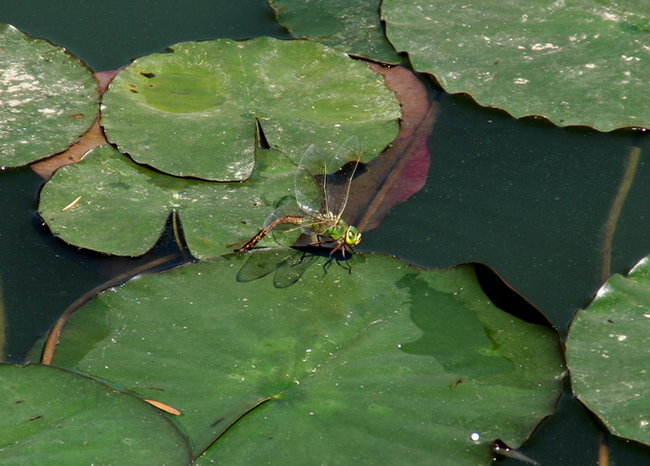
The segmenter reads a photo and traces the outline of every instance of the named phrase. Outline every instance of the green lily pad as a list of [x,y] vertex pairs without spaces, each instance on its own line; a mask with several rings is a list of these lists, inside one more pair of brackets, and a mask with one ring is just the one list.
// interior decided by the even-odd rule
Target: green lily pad
[[189,451],[187,440],[162,413],[135,396],[119,392],[95,380],[51,366],[31,365],[27,366],[0,364],[0,405],[2,412],[0,419],[0,463],[7,464],[155,464],[181,465],[189,463]]
[[647,53],[650,46],[650,11],[645,0],[627,0],[614,3],[580,0],[567,4],[555,2],[521,2],[483,1],[478,4],[454,1],[423,2],[416,0],[386,0],[381,4],[388,37],[398,51],[407,51],[416,70],[433,74],[444,88],[450,93],[469,93],[480,105],[501,108],[516,116],[541,115],[560,125],[588,125],[603,131],[629,126],[650,127],[648,80],[650,64]]
[[379,153],[398,134],[399,103],[378,74],[371,71],[365,63],[353,60],[343,53],[316,43],[300,40],[280,40],[263,37],[245,41],[220,40],[181,43],[170,47],[169,52],[150,55],[138,59],[119,73],[103,96],[102,121],[108,139],[139,162],[171,174],[223,181],[242,180],[249,178],[254,168],[255,125],[258,120],[270,145],[281,150],[296,163],[307,145],[314,142],[326,151],[335,151],[342,140],[352,135],[358,136],[364,152]]
[[[358,254],[345,263],[288,248],[225,256],[214,260],[193,263],[158,274],[143,276],[102,294],[71,317],[61,333],[53,363],[87,373],[146,398],[154,398],[183,412],[173,420],[188,434],[196,457],[206,451],[201,459],[226,464],[306,464],[345,463],[357,457],[373,464],[440,464],[452,458],[456,464],[491,464],[491,442],[497,437],[516,448],[542,418],[553,412],[564,369],[556,332],[548,328],[523,322],[495,308],[483,293],[470,265],[441,270],[420,270],[392,257]],[[278,284],[280,269],[289,265],[301,270],[298,276]]]
[[650,258],[646,257],[633,268],[627,277],[616,275],[610,278],[587,309],[578,312],[570,330],[567,342],[566,358],[570,369],[574,391],[580,400],[603,421],[613,434],[650,444],[650,400],[648,396],[650,389],[650,380],[648,376],[650,355]]
[[306,37],[332,47],[343,49],[347,53],[372,59],[386,63],[398,63],[402,60],[387,40],[379,16],[380,0],[331,0],[306,2],[302,0],[272,0],[268,3],[275,12],[279,22],[285,26],[295,37]]
[[31,38],[9,24],[0,24],[0,166],[19,166],[63,151],[89,129],[97,115],[99,98],[97,84],[90,71],[84,64],[61,47],[56,46],[45,40]]
[[[228,244],[247,239],[255,234],[282,198],[293,194],[295,165],[278,151],[259,151],[255,177],[243,183],[219,183],[186,178],[178,178],[154,171],[135,163],[109,146],[101,146],[89,152],[81,162],[60,168],[43,187],[40,198],[39,212],[54,234],[69,243],[86,248],[119,255],[138,256],[149,250],[160,236],[165,220],[173,208],[178,210],[187,244],[193,255],[201,258],[228,253],[234,248]],[[275,244],[270,237],[261,244]]]

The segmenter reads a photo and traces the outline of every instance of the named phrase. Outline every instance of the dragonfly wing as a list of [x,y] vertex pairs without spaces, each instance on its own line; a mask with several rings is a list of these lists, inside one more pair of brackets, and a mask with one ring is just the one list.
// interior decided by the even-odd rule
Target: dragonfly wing
[[338,219],[340,218],[346,206],[350,190],[351,182],[354,176],[360,160],[361,152],[360,143],[356,136],[352,136],[343,143],[330,163],[331,170],[327,172],[332,174],[326,176],[326,187],[325,191],[327,208],[331,218]]
[[322,203],[326,200],[325,193],[325,180],[326,166],[325,159],[322,153],[315,144],[311,144],[303,155],[297,168],[295,175],[295,195],[298,206],[304,213],[313,216],[317,216],[328,207]]
[[266,229],[270,227],[273,222],[282,217],[299,215],[299,212],[295,205],[295,199],[291,195],[286,195],[276,204],[275,209],[266,219],[262,228]]
[[273,283],[276,288],[285,288],[294,284],[302,277],[307,270],[318,258],[318,256],[314,254],[309,254],[303,251],[296,251],[290,255],[281,263],[276,272],[274,278]]
[[277,220],[288,217],[297,217],[302,215],[297,208],[295,199],[291,196],[285,196],[278,204],[276,208],[267,218],[264,223],[263,228],[270,231],[273,238],[278,244],[288,246],[292,245],[301,233],[301,226],[294,223],[277,223]]

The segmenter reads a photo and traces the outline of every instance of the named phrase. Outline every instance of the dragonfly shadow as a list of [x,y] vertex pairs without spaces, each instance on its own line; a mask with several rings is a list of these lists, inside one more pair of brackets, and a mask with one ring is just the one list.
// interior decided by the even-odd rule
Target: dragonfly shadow
[[351,267],[347,260],[340,251],[330,254],[331,248],[314,246],[261,250],[249,254],[248,259],[238,272],[236,278],[238,282],[248,282],[260,279],[273,273],[273,285],[277,288],[286,288],[293,285],[299,281],[307,270],[323,257],[327,260],[322,261],[323,274],[326,275],[329,268],[335,262],[340,266],[346,268],[351,274]]

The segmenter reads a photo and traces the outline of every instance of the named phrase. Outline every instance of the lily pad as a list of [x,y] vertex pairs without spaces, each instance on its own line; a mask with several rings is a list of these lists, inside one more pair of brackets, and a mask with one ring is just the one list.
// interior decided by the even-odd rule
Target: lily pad
[[54,367],[37,365],[28,366],[0,364],[0,405],[2,412],[0,419],[0,461],[4,464],[158,464],[180,465],[189,463],[189,451],[187,440],[162,413],[135,396],[119,392],[95,380]]
[[381,4],[388,38],[399,51],[407,51],[416,70],[433,74],[444,88],[450,93],[469,93],[480,105],[501,108],[515,116],[542,115],[558,125],[588,125],[604,132],[621,127],[650,127],[648,80],[650,69],[648,50],[650,46],[650,13],[644,0],[629,0],[612,3],[583,0],[569,2],[520,2],[484,1],[477,4],[455,1],[422,2],[417,0],[386,0]]
[[646,257],[633,268],[626,278],[615,274],[599,291],[597,296],[587,309],[578,312],[570,330],[567,342],[567,361],[570,369],[574,391],[580,400],[603,421],[613,434],[650,444],[650,379],[648,375],[650,368],[650,258]]
[[386,63],[398,63],[402,61],[390,43],[386,39],[379,16],[380,0],[325,0],[306,2],[302,0],[270,0],[269,4],[276,14],[279,23],[285,26],[295,37],[306,37],[332,47],[343,49],[347,53],[368,58]]
[[226,464],[306,464],[345,463],[356,457],[375,464],[439,464],[452,458],[456,464],[491,464],[491,442],[497,438],[516,448],[541,419],[553,412],[564,369],[557,335],[552,329],[523,322],[494,307],[481,290],[471,265],[441,270],[421,270],[389,256],[357,254],[349,261],[339,262],[327,256],[309,260],[297,279],[278,288],[276,264],[300,266],[310,252],[282,249],[225,256],[214,260],[193,263],[154,275],[141,276],[116,289],[108,290],[72,316],[63,329],[53,363],[90,374],[145,398],[153,398],[183,412],[174,420],[189,437],[196,457]]
[[256,121],[260,122],[266,139],[272,147],[281,149],[296,164],[306,145],[314,142],[326,151],[335,151],[341,141],[354,134],[358,137],[365,152],[377,154],[397,135],[400,110],[394,94],[386,87],[380,76],[370,70],[367,65],[329,47],[303,40],[280,40],[265,37],[244,41],[220,40],[181,43],[170,47],[168,52],[138,58],[115,78],[103,98],[102,121],[108,139],[137,161],[171,174],[223,181],[248,179],[253,171]]
[[20,166],[63,151],[89,129],[97,115],[99,96],[97,85],[90,70],[79,60],[62,48],[42,39],[32,39],[9,24],[0,24],[0,166]]
[[[153,246],[160,235],[166,219],[172,209],[178,209],[187,245],[195,257],[207,257],[226,253],[232,250],[229,244],[253,236],[283,197],[293,195],[295,165],[278,151],[259,150],[255,177],[243,183],[220,183],[170,176],[139,165],[109,146],[101,146],[88,153],[81,162],[63,167],[43,187],[40,198],[39,212],[54,234],[70,244],[113,254],[135,256],[143,254]],[[270,238],[261,244],[274,244]]]

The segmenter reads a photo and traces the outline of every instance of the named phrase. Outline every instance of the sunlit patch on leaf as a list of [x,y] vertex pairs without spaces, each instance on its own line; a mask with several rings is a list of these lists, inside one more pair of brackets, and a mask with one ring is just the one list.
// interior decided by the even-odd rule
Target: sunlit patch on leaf
[[91,71],[64,49],[42,39],[34,39],[22,33],[10,25],[0,23],[0,166],[19,166],[61,152],[74,142],[90,127],[98,112],[99,92]]

